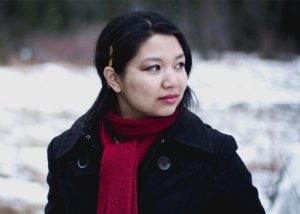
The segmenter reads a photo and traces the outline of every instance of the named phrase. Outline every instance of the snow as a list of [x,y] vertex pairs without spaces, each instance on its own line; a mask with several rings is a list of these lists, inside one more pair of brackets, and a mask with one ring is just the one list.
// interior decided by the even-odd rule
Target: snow
[[[199,96],[198,96],[203,108],[222,107],[226,107],[238,103],[245,103],[255,105],[262,105],[280,103],[299,103],[300,97],[299,88],[300,90],[300,60],[296,60],[288,63],[272,61],[263,61],[258,58],[251,56],[243,55],[227,54],[220,61],[219,59],[207,61],[201,60],[194,65],[192,75],[190,79],[190,84]],[[220,92],[222,92],[222,96],[220,96]]]
[[[2,178],[0,176],[0,190],[1,188],[0,197],[3,199],[20,200],[26,202],[24,203],[34,204],[38,202],[41,204],[45,204],[46,200],[45,196],[47,192],[46,193],[46,189],[42,185],[35,182],[25,181],[21,179],[12,178],[8,179]],[[16,191],[11,191],[13,190],[18,190]]]
[[[44,113],[55,113],[65,109],[78,114],[84,109],[91,105],[94,98],[99,90],[98,78],[95,74],[91,75],[90,68],[84,68],[84,71],[79,70],[82,68],[69,67],[65,67],[57,64],[49,63],[48,64],[38,65],[31,67],[11,67],[8,69],[0,66],[1,80],[0,90],[2,91],[1,95],[0,103],[2,107],[11,109],[20,108],[41,111]],[[76,97],[75,95],[74,91],[76,91]],[[75,71],[72,73],[69,71]]]
[[[199,109],[194,111],[206,122],[225,133],[232,134],[235,138],[239,146],[238,152],[253,175],[253,182],[258,188],[261,199],[268,213],[275,214],[283,213],[288,214],[300,213],[299,199],[300,189],[300,174],[298,169],[300,162],[300,92],[300,57],[290,61],[263,60],[253,55],[238,53],[227,53],[218,58],[205,60],[194,53],[194,61],[193,70],[189,80],[189,84],[197,96],[199,103]],[[46,148],[51,139],[70,126],[76,118],[88,110],[94,101],[101,87],[100,81],[93,66],[77,66],[65,64],[47,63],[35,65],[0,66],[0,134],[1,138],[0,149],[0,204],[22,204],[22,207],[33,207],[37,213],[42,213],[42,209],[46,202],[47,190],[46,177],[47,171]]]
[[299,195],[300,189],[300,175],[299,171],[300,155],[300,145],[298,144],[299,145],[294,145],[290,147],[291,153],[291,159],[289,164],[286,169],[286,171],[279,187],[277,199],[277,204],[276,202],[272,208],[271,207],[272,214],[293,213],[299,213],[300,209],[300,199]]

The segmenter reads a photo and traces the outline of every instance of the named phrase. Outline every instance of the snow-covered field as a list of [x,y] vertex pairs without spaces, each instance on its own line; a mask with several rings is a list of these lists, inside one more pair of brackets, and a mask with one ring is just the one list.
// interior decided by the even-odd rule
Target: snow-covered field
[[[218,129],[234,136],[239,146],[239,153],[253,175],[253,181],[259,190],[261,199],[268,213],[275,214],[296,214],[300,213],[300,78],[300,57],[287,62],[260,59],[253,55],[228,53],[217,59],[204,60],[194,55],[194,63],[193,70],[189,83],[198,98],[199,106],[195,112],[206,122]],[[93,67],[82,67],[63,64],[48,63],[39,65],[25,66],[0,66],[0,213],[13,213],[28,214],[43,213],[43,208],[46,202],[47,188],[45,180],[47,172],[46,151],[47,145],[52,138],[70,126],[76,118],[85,112],[93,102],[100,89],[100,82]]]

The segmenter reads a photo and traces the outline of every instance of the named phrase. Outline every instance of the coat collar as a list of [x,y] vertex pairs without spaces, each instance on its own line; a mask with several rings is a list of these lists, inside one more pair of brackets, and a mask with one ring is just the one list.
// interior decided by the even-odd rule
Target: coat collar
[[[186,146],[192,147],[209,153],[213,152],[211,141],[208,134],[207,127],[202,121],[201,119],[187,109],[183,109],[183,111],[178,118],[174,124],[165,134],[165,139],[171,139]],[[68,153],[73,148],[80,138],[90,135],[95,131],[86,129],[85,126],[87,115],[85,114],[78,119],[72,126],[62,143],[61,142],[57,153],[56,158],[60,158]]]
[[208,126],[204,124],[200,118],[193,113],[188,110],[189,109],[184,109],[182,113],[177,120],[173,126],[168,130],[166,134],[166,138],[174,140],[179,143],[183,144],[190,147],[204,151],[204,152],[213,153],[212,144],[211,145],[211,140],[208,134]]

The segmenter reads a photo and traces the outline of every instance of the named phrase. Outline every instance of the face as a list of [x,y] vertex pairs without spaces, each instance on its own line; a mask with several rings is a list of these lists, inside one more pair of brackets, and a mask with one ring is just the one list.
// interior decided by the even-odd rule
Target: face
[[182,49],[178,41],[175,36],[170,35],[154,34],[140,46],[136,56],[128,62],[128,64],[123,75],[118,76],[117,80],[119,85],[119,90],[117,93],[120,115],[125,118],[140,118],[162,116],[168,116],[175,112],[176,108],[182,99],[185,90],[187,86],[187,74],[185,70],[185,57]]

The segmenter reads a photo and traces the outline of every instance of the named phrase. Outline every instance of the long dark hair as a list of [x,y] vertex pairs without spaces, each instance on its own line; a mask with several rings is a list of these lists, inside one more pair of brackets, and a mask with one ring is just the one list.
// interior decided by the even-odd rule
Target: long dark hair
[[[94,61],[98,74],[101,78],[102,86],[101,90],[96,100],[88,112],[87,124],[91,124],[99,120],[107,107],[116,104],[116,95],[113,90],[109,88],[103,73],[104,68],[109,64],[110,59],[112,59],[112,66],[119,75],[123,73],[128,62],[136,55],[141,44],[156,33],[170,35],[174,35],[180,43],[186,59],[185,67],[188,77],[191,71],[192,63],[191,51],[188,44],[182,32],[172,23],[163,16],[157,13],[148,11],[134,11],[114,18],[105,26],[98,39],[96,47]],[[187,87],[180,105],[190,108],[193,103],[191,88]]]

